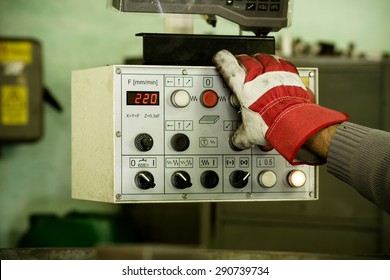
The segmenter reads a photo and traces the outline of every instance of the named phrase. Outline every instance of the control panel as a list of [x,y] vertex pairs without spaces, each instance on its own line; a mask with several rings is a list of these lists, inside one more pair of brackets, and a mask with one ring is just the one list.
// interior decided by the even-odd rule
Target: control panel
[[[74,71],[72,77],[72,198],[120,203],[143,202],[245,201],[280,200],[318,200],[318,175],[316,167],[306,165],[292,166],[274,150],[264,151],[259,147],[238,151],[230,144],[230,138],[241,124],[241,120],[238,103],[214,67],[150,66],[108,66],[97,68]],[[299,73],[309,89],[318,96],[317,69],[300,68]]]
[[282,28],[288,26],[289,21],[292,11],[292,0],[190,0],[186,1],[180,0],[164,0],[160,1],[140,0],[112,0],[112,6],[121,11],[127,12],[160,13],[200,14],[217,15],[236,23],[240,25],[243,30],[258,32],[256,31],[278,31]]

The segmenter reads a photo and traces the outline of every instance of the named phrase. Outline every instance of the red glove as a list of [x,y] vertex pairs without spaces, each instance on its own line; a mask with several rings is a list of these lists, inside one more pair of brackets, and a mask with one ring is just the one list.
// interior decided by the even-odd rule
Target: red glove
[[292,164],[320,164],[319,158],[302,148],[305,141],[316,132],[330,125],[348,120],[350,118],[345,114],[314,104],[311,93],[309,93],[302,81],[295,66],[282,58],[263,54],[252,56],[244,55],[234,56],[226,50],[222,50],[215,55],[213,60],[222,76],[241,104],[242,124],[232,138],[233,145],[241,149],[246,149],[256,145],[267,146],[271,145]]

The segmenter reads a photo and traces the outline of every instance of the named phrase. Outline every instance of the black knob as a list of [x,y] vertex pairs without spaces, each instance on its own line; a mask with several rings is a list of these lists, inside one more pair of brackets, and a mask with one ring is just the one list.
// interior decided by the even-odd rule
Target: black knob
[[153,139],[149,134],[145,133],[140,133],[142,134],[138,134],[135,139],[134,142],[135,147],[140,151],[149,151],[153,146]]
[[243,188],[247,185],[250,174],[251,173],[240,170],[236,170],[231,173],[229,177],[230,184],[235,188]]
[[180,133],[176,134],[171,138],[171,145],[174,150],[179,152],[187,150],[190,144],[190,141],[187,135]]
[[203,172],[200,178],[201,183],[203,187],[210,189],[214,188],[218,185],[219,181],[219,177],[218,175],[215,171],[209,170],[204,172]]
[[135,177],[135,183],[138,188],[146,190],[147,189],[149,189],[155,187],[154,178],[154,177],[150,172],[146,171],[140,171],[142,172],[138,172]]
[[183,171],[177,171],[172,175],[171,180],[172,184],[175,188],[182,189],[188,188],[192,186],[191,179],[190,175],[187,172]]

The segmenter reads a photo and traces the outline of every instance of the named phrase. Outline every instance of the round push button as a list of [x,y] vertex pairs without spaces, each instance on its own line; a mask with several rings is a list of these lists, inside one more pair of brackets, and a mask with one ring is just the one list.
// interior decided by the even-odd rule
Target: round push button
[[306,176],[304,172],[300,170],[294,170],[290,172],[288,176],[288,183],[289,183],[291,187],[298,188],[303,187],[306,182]]
[[274,187],[277,181],[277,177],[276,175],[273,171],[267,170],[260,173],[258,179],[260,185],[265,188],[269,188]]
[[203,92],[200,97],[201,103],[204,107],[209,108],[215,107],[217,105],[219,98],[216,92],[212,90],[207,90]]
[[187,135],[180,133],[176,134],[171,138],[171,145],[174,150],[180,152],[187,150],[190,144],[190,141]]
[[202,186],[208,189],[210,189],[214,188],[218,185],[219,181],[219,177],[217,173],[215,171],[209,170],[204,172],[203,172],[200,178],[200,179]]
[[179,108],[183,108],[189,105],[191,98],[190,94],[187,91],[183,90],[175,90],[171,96],[171,101],[174,106]]
[[236,95],[235,94],[231,94],[229,100],[229,104],[230,102],[231,106],[237,109],[241,107],[239,106],[241,106],[239,101]]

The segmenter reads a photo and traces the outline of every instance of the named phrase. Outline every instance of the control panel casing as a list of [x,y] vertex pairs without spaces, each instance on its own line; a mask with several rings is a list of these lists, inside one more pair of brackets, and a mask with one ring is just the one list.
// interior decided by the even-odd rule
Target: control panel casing
[[[250,201],[299,200],[318,200],[318,171],[316,167],[306,165],[292,166],[274,150],[264,151],[259,147],[238,151],[233,149],[229,140],[241,123],[239,110],[230,91],[214,67],[150,66],[115,65],[74,71],[72,75],[72,198],[117,203],[154,202]],[[299,72],[304,82],[318,98],[318,74],[315,68],[300,68]],[[303,176],[302,186],[292,186],[290,181],[293,172]]]
[[161,1],[139,0],[112,0],[112,6],[117,9],[124,12],[160,13],[198,14],[205,15],[217,15],[238,24],[244,30],[257,32],[268,31],[279,31],[280,29],[289,25],[293,6],[293,0],[202,0],[194,0],[188,1],[184,0],[167,0]]

